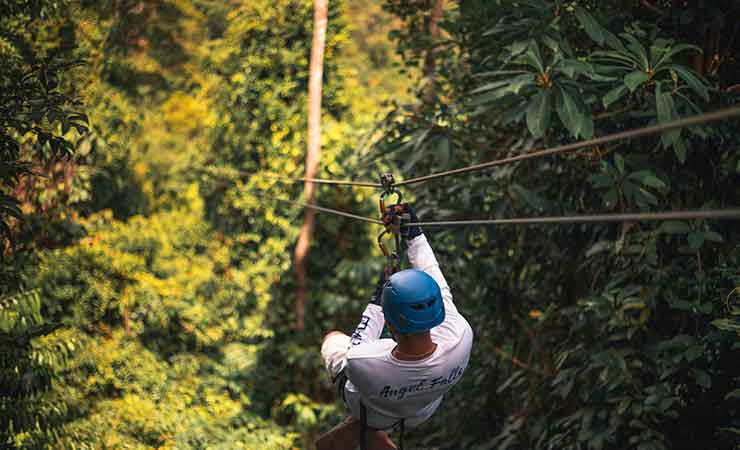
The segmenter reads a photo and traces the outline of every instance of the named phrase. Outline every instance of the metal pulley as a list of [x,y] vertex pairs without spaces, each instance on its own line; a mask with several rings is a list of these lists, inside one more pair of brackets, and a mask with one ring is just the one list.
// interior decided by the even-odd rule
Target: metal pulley
[[[380,180],[383,190],[379,198],[379,210],[385,226],[385,228],[377,237],[378,244],[386,259],[385,273],[387,277],[400,270],[401,258],[401,241],[400,236],[401,220],[403,212],[401,204],[402,200],[402,194],[395,186],[395,181],[392,173],[381,173]],[[391,214],[389,221],[386,209],[386,197],[394,194],[397,196],[396,203],[390,206]],[[391,252],[382,240],[388,234],[392,234],[395,246],[395,251]]]

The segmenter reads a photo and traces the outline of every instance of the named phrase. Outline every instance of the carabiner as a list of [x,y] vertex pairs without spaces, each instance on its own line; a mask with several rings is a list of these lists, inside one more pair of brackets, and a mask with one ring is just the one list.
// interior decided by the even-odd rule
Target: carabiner
[[390,173],[383,173],[379,175],[380,179],[380,183],[382,187],[383,191],[380,195],[379,202],[380,212],[382,216],[385,212],[385,197],[395,194],[397,195],[397,200],[395,204],[400,205],[402,202],[402,193],[395,188],[395,181],[393,175]]
[[[386,277],[389,277],[400,269],[400,258],[397,252],[391,252],[388,248],[383,241],[383,237],[387,234],[391,233],[388,229],[384,229],[378,236],[377,240],[378,244],[381,249],[386,260],[385,269],[384,269]],[[394,241],[398,249],[399,242],[396,234]]]
[[[386,275],[389,276],[400,269],[400,254],[401,250],[400,233],[402,206],[401,208],[402,194],[394,186],[395,181],[393,175],[389,173],[380,174],[380,180],[383,190],[379,198],[379,209],[382,218],[386,212],[385,198],[396,193],[397,199],[396,203],[390,207],[393,214],[391,222],[384,223],[385,228],[378,237],[378,243],[386,259]],[[390,252],[382,241],[383,237],[387,234],[393,234],[395,247],[395,252]]]

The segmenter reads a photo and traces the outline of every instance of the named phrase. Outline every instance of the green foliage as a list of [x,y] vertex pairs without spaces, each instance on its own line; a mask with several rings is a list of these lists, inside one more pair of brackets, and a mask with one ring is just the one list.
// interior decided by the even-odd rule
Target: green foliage
[[[524,9],[513,6],[504,10],[498,25],[482,34],[494,38],[503,35],[516,40],[489,56],[483,66],[501,66],[501,70],[487,71],[477,75],[484,84],[470,93],[481,94],[474,100],[474,105],[484,105],[476,110],[477,115],[488,109],[485,105],[491,104],[499,111],[511,110],[502,123],[518,122],[525,114],[528,130],[536,137],[542,137],[550,127],[551,113],[555,109],[562,124],[573,138],[592,138],[594,131],[593,114],[603,107],[605,115],[611,105],[619,106],[622,113],[640,114],[641,118],[655,117],[661,123],[701,112],[696,102],[709,100],[709,89],[706,81],[689,68],[673,61],[685,51],[701,52],[700,47],[684,44],[676,44],[674,40],[649,35],[636,23],[631,24],[627,31],[616,35],[605,28],[584,7],[566,7],[563,12],[558,5],[533,4]],[[662,141],[664,146],[672,146],[681,163],[686,160],[686,142],[680,138],[681,132],[677,130],[665,134]],[[596,46],[577,47],[569,41],[579,34],[577,30],[567,30],[566,23],[573,27],[578,23]],[[545,31],[537,37],[529,37],[528,30],[535,23]],[[643,43],[646,38],[652,39],[648,49]],[[567,16],[572,11],[576,19]]]
[[[297,436],[282,431],[251,411],[251,393],[258,388],[253,375],[260,337],[272,335],[255,321],[256,298],[261,295],[259,285],[246,283],[254,275],[230,264],[229,249],[233,242],[218,241],[202,221],[202,203],[194,185],[181,198],[182,207],[146,218],[136,217],[125,223],[113,220],[109,211],[83,221],[88,234],[78,245],[45,253],[37,265],[26,267],[25,279],[38,286],[36,294],[7,299],[20,305],[14,310],[26,312],[30,326],[40,321],[39,311],[65,336],[74,336],[73,342],[44,337],[47,346],[56,350],[52,358],[32,351],[28,359],[66,369],[53,377],[33,374],[32,381],[48,380],[48,395],[61,403],[53,442],[72,447],[97,448],[107,446],[199,448],[229,444],[233,448],[252,448],[258,441],[268,448],[289,448]],[[30,439],[11,426],[8,441],[18,447],[29,446]],[[37,417],[52,417],[35,401],[27,404]],[[69,346],[60,351],[60,341]]]
[[[348,328],[362,306],[364,280],[372,278],[364,262],[373,249],[370,230],[338,220],[319,220],[311,270],[317,279],[310,306],[311,328],[298,337],[290,328],[293,304],[291,256],[300,210],[273,202],[273,198],[295,198],[299,189],[281,186],[259,172],[301,173],[305,143],[305,110],[312,23],[312,4],[302,1],[227,3],[201,0],[176,2],[72,2],[50,17],[51,8],[32,13],[40,28],[25,37],[52,53],[58,49],[70,61],[84,60],[84,68],[58,77],[67,92],[82,92],[81,105],[90,117],[90,132],[80,138],[74,129],[64,136],[75,151],[74,158],[27,166],[49,178],[21,180],[20,206],[29,218],[17,229],[18,243],[0,274],[9,281],[8,298],[25,299],[1,310],[3,330],[24,324],[25,347],[12,348],[21,331],[2,341],[0,350],[14,354],[0,369],[9,387],[34,382],[34,394],[3,396],[3,444],[15,448],[304,448],[319,429],[340,418],[315,350],[315,341],[338,320]],[[393,50],[385,41],[386,25],[378,4],[368,10],[354,1],[349,10],[371,26],[346,28],[344,5],[331,4],[324,77],[324,144],[322,176],[343,175],[362,135],[371,132],[382,102],[395,96],[404,79],[389,73]],[[332,190],[320,190],[321,199],[340,208],[375,211],[365,192],[346,197]],[[51,354],[24,379],[17,367],[30,368],[41,350]],[[342,259],[352,259],[340,266],[337,278],[319,277]],[[367,42],[348,42],[349,36],[367,37]],[[21,424],[13,412],[27,411]],[[48,125],[61,134],[62,122]],[[351,293],[345,288],[348,282],[358,285]],[[31,149],[32,135],[21,144]]]
[[[421,447],[500,449],[736,448],[737,443],[736,360],[737,337],[731,300],[737,287],[737,227],[730,223],[697,220],[613,225],[569,225],[553,227],[489,227],[481,229],[427,230],[462,311],[470,318],[477,335],[473,358],[460,387],[445,400],[445,408],[414,435]],[[437,52],[436,103],[400,107],[385,121],[386,133],[375,152],[409,177],[447,168],[519,155],[530,150],[671,120],[724,106],[726,100],[718,91],[732,79],[695,62],[709,50],[703,35],[692,38],[668,20],[657,20],[643,6],[625,7],[623,2],[501,1],[493,2],[465,1],[447,10],[444,23],[447,45]],[[720,147],[738,148],[740,137],[730,123],[666,133],[659,137],[585,150],[577,154],[498,167],[486,173],[427,183],[414,189],[422,219],[500,218],[616,211],[646,211],[733,206],[740,202],[733,179],[737,177],[736,156]],[[419,35],[397,34],[407,62],[416,65],[428,47]],[[407,23],[422,23],[429,11],[419,2],[393,2],[392,9]],[[698,8],[661,5],[673,13],[707,18]],[[449,157],[439,158],[439,147],[451,149]],[[736,21],[736,15],[727,14],[723,20]],[[722,51],[737,53],[737,46]]]
[[[0,69],[6,93],[18,91],[29,101],[5,105],[9,156],[3,156],[2,216],[26,214],[17,244],[0,266],[0,439],[9,448],[310,448],[312,438],[344,414],[324,373],[316,347],[324,331],[353,327],[381,263],[370,226],[319,215],[309,268],[311,282],[305,331],[292,330],[294,293],[291,257],[303,211],[275,200],[298,198],[300,186],[278,184],[268,174],[301,175],[304,163],[306,99],[312,23],[312,2],[293,0],[232,2],[188,0],[173,2],[0,2],[0,53],[11,62]],[[460,307],[473,324],[477,338],[468,372],[430,423],[412,432],[412,443],[421,448],[602,449],[735,448],[740,431],[737,382],[739,254],[737,228],[729,223],[700,220],[613,225],[427,230]],[[720,107],[738,79],[730,33],[738,21],[727,2],[715,0],[698,7],[652,2],[671,12],[664,15],[622,2],[464,1],[447,4],[433,55],[428,33],[431,1],[401,0],[383,5],[397,18],[381,13],[379,4],[351,1],[331,4],[324,79],[322,178],[365,178],[381,167],[408,177],[669,120]],[[422,218],[437,219],[641,211],[736,206],[740,137],[732,124],[720,124],[509,166],[445,182],[432,182],[404,191]],[[368,215],[376,214],[374,192],[319,188],[319,203]],[[416,104],[409,105],[393,63],[415,78],[423,65],[436,69]],[[399,63],[385,38],[390,23],[401,28],[393,33]],[[49,178],[16,180],[26,171],[39,171]],[[394,107],[377,128],[375,123],[388,102]],[[85,70],[68,70],[81,59]],[[76,158],[59,159],[74,149]]]
[[[26,180],[38,173],[40,166],[52,165],[72,155],[76,136],[86,133],[88,117],[80,111],[81,105],[68,81],[71,69],[80,64],[68,50],[69,37],[59,23],[65,2],[28,1],[0,3],[0,53],[3,63],[0,69],[0,212],[0,246],[3,256],[7,253],[7,241],[11,236],[11,227],[21,223],[28,228],[31,217],[21,210]],[[75,349],[75,336],[45,320],[40,292],[35,289],[25,289],[18,276],[16,263],[2,258],[3,281],[0,290],[0,372],[2,389],[0,393],[0,441],[4,447],[30,448],[48,446],[58,439],[61,428],[61,419],[66,413],[66,403],[51,391],[54,381],[66,367],[67,359]],[[27,242],[28,236],[15,233],[13,246]],[[46,40],[56,34],[58,39]]]
[[[44,1],[2,2],[0,6],[0,56],[4,60],[0,70],[0,141],[0,239],[4,241],[11,236],[10,219],[23,220],[23,214],[19,206],[18,194],[14,191],[22,177],[32,176],[35,161],[47,162],[60,158],[68,158],[74,151],[72,128],[79,135],[87,132],[88,117],[81,111],[80,100],[74,97],[74,90],[64,84],[70,69],[81,64],[63,47],[68,44],[62,31],[54,22],[43,23],[40,19],[58,15],[61,3]],[[54,32],[44,28],[51,25],[59,32],[62,43],[55,45],[41,40]]]
[[68,359],[76,348],[74,335],[68,331],[59,329],[47,323],[42,315],[42,302],[38,291],[31,290],[0,296],[0,373],[0,441],[4,446],[14,448],[40,447],[54,442],[59,436],[61,418],[66,412],[66,406],[62,399],[50,392],[55,379],[67,366]]

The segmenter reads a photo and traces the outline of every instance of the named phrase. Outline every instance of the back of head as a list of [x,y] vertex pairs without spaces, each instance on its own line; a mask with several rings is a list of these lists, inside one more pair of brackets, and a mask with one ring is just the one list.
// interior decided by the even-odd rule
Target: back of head
[[444,306],[439,286],[433,278],[425,272],[414,269],[407,269],[393,274],[388,280],[383,288],[382,301],[384,315],[387,322],[399,333],[408,335],[427,331],[443,322],[445,315]]

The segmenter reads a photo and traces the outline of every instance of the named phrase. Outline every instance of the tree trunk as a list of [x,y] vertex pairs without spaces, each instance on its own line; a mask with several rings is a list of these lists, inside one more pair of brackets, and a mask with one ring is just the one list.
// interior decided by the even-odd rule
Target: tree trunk
[[[320,155],[320,129],[323,65],[327,25],[328,0],[314,0],[314,26],[310,68],[308,110],[308,135],[305,177],[310,178],[316,177]],[[296,302],[296,329],[303,330],[305,326],[305,313],[308,290],[307,258],[315,221],[315,210],[307,208],[304,211],[304,220],[294,254],[294,263],[297,281]],[[315,192],[315,184],[306,181],[303,194],[306,202],[312,203]]]

